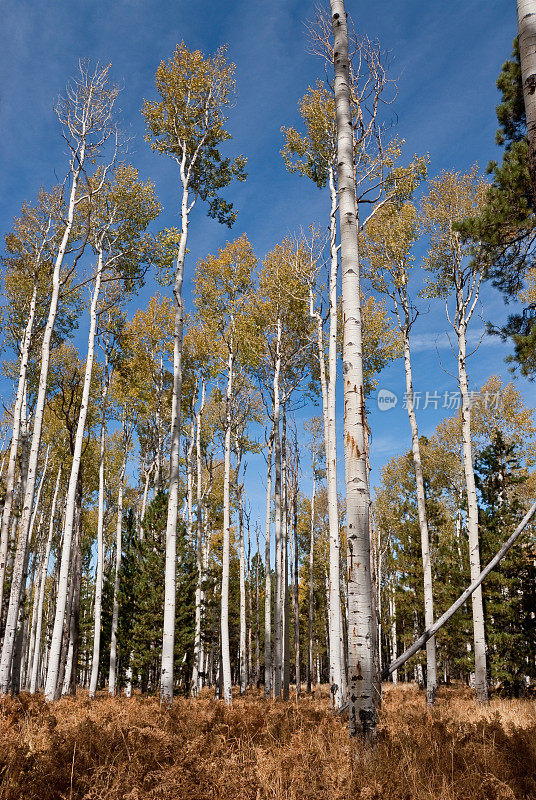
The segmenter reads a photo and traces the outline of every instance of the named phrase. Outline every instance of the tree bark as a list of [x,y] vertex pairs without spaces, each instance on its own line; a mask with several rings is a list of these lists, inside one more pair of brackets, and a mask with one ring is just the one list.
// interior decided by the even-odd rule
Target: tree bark
[[56,610],[51,644],[45,690],[45,698],[50,701],[54,699],[58,676],[62,637],[67,597],[68,579],[75,514],[76,494],[81,461],[83,441],[89,401],[94,355],[95,336],[97,320],[97,308],[103,268],[103,252],[99,251],[98,262],[90,312],[90,328],[88,340],[88,349],[80,410],[76,433],[72,467],[68,487],[63,540]]
[[232,686],[229,639],[229,579],[230,557],[230,501],[231,445],[231,429],[232,425],[231,406],[233,387],[233,377],[234,361],[232,345],[229,351],[227,384],[224,459],[223,519],[223,543],[222,566],[221,603],[221,667],[223,698],[229,706],[232,701]]
[[[119,604],[120,572],[122,556],[122,531],[123,499],[124,479],[127,461],[127,450],[125,449],[124,459],[119,478],[119,483],[117,507],[116,544],[113,603],[111,635],[109,672],[108,681],[108,691],[111,696],[115,695],[116,691],[117,647],[117,637],[119,614]],[[124,421],[123,426],[123,438],[126,439]]]
[[313,463],[312,467],[313,483],[311,499],[310,541],[309,552],[309,594],[308,617],[308,651],[307,674],[307,692],[310,693],[313,679],[313,628],[314,606],[314,535],[315,503],[316,489],[315,454],[313,454]]
[[104,568],[104,504],[105,482],[105,456],[106,434],[106,413],[107,399],[111,375],[109,374],[108,353],[106,351],[101,399],[101,419],[100,438],[99,471],[98,517],[97,532],[97,562],[95,582],[94,615],[94,629],[92,663],[89,693],[90,699],[94,699],[97,687],[99,672],[102,603]]
[[536,0],[517,0],[518,30],[518,37],[524,101],[527,126],[527,136],[529,148],[529,168],[532,186],[534,204],[536,207]]
[[181,166],[181,178],[183,186],[181,209],[181,233],[173,293],[175,310],[174,325],[174,353],[170,461],[168,508],[166,530],[165,587],[163,634],[160,686],[161,701],[167,704],[171,703],[173,696],[173,672],[176,592],[176,536],[179,506],[180,429],[182,378],[183,310],[182,289],[189,219],[188,198],[188,183],[183,159]]
[[274,613],[274,674],[273,695],[275,699],[279,698],[282,690],[283,646],[282,607],[281,601],[282,597],[282,538],[281,534],[282,518],[281,497],[282,493],[281,478],[281,449],[280,426],[280,382],[281,359],[280,354],[281,328],[281,321],[278,317],[277,326],[276,358],[273,383],[273,417],[275,474],[274,489],[274,517],[275,539],[275,562]]
[[265,613],[264,617],[265,649],[264,694],[266,698],[271,697],[272,691],[272,660],[271,637],[271,606],[272,600],[271,577],[270,549],[271,515],[272,457],[273,453],[274,433],[273,427],[268,442],[266,506],[265,539]]
[[202,377],[201,401],[196,417],[196,463],[197,485],[197,531],[196,554],[197,578],[195,597],[195,619],[193,669],[191,690],[192,696],[197,696],[202,686],[202,680],[201,675],[204,671],[203,659],[204,655],[201,638],[202,607],[201,609],[203,582],[203,523],[202,504],[203,500],[202,485],[201,430],[201,421],[205,403],[206,385],[205,379]]
[[[430,542],[426,509],[424,485],[418,429],[413,400],[413,391],[409,334],[409,315],[407,305],[405,310],[405,323],[402,327],[406,384],[407,410],[411,428],[413,461],[415,473],[418,514],[421,539],[421,546],[423,569],[425,625],[427,629],[434,622],[434,610]],[[427,641],[426,650],[427,675],[426,682],[428,705],[434,705],[437,688],[436,655],[435,639],[433,637]]]
[[360,735],[368,741],[376,738],[376,712],[374,692],[373,619],[370,566],[369,515],[369,493],[366,467],[364,390],[362,356],[362,329],[357,207],[353,151],[353,129],[350,102],[350,83],[347,23],[343,0],[331,0],[332,22],[334,39],[335,99],[337,134],[337,156],[342,278],[343,339],[344,430],[347,507],[348,620],[349,642],[348,658],[349,710],[349,729],[351,735]]

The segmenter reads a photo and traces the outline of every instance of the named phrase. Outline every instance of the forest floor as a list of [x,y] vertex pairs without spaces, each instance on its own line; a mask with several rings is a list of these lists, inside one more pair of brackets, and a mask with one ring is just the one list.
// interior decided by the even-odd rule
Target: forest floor
[[98,696],[92,703],[83,694],[47,706],[41,697],[5,698],[0,704],[0,799],[5,800],[220,800],[502,800],[536,798],[536,701],[493,698],[487,709],[477,708],[468,690],[441,689],[435,709],[427,713],[423,694],[411,685],[385,688],[377,746],[374,752],[348,737],[345,720],[331,715],[326,687],[296,701],[269,703],[256,690],[234,701],[230,709],[206,692],[197,700],[177,698],[168,712],[154,699]]

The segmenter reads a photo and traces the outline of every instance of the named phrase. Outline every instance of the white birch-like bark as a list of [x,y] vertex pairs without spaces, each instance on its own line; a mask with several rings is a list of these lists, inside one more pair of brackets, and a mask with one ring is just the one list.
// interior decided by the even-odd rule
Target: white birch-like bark
[[273,429],[268,440],[267,468],[266,510],[265,533],[265,612],[264,619],[265,641],[265,662],[264,685],[264,694],[266,698],[270,698],[272,691],[272,662],[271,609],[272,596],[271,579],[270,547],[271,519],[271,498],[272,476],[272,462],[274,435]]
[[[401,326],[403,337],[404,360],[406,384],[407,410],[411,428],[413,462],[415,471],[418,514],[421,539],[421,547],[423,568],[425,624],[426,628],[433,624],[434,616],[432,573],[429,531],[426,510],[424,485],[418,429],[414,406],[410,347],[409,336],[409,313],[407,303],[404,309],[405,315],[405,324]],[[427,704],[432,706],[435,701],[437,686],[436,653],[435,638],[431,637],[427,643],[426,648],[426,663],[427,667],[426,680]]]
[[527,136],[529,147],[529,168],[533,191],[533,199],[536,204],[536,0],[517,0],[518,30],[518,37],[522,80],[527,129]]
[[188,192],[189,175],[185,170],[185,155],[180,165],[181,178],[183,187],[181,209],[181,233],[173,292],[175,312],[174,319],[174,346],[170,457],[170,466],[168,508],[166,530],[165,587],[163,633],[160,685],[161,701],[170,704],[172,700],[174,679],[173,674],[175,624],[176,589],[176,536],[179,508],[180,427],[182,382],[183,309],[182,289],[189,219]]
[[223,698],[229,706],[232,701],[232,687],[229,640],[229,579],[230,557],[230,489],[231,465],[231,431],[232,423],[231,406],[233,387],[234,358],[232,345],[231,345],[228,358],[228,368],[226,400],[224,459],[223,516],[223,542],[222,565],[221,604],[221,666],[223,685]]
[[288,539],[289,535],[288,502],[287,455],[286,410],[285,403],[282,407],[281,467],[282,477],[282,537],[281,586],[282,590],[281,599],[283,640],[283,646],[282,695],[283,700],[289,700],[290,666],[289,596],[288,589]]
[[33,288],[26,328],[22,339],[19,370],[19,376],[13,414],[13,428],[6,479],[5,495],[0,532],[0,615],[2,614],[3,602],[3,594],[7,559],[9,536],[9,527],[12,509],[17,457],[20,438],[21,412],[25,395],[26,380],[32,331],[35,317],[37,298],[37,279]]
[[312,469],[313,483],[311,499],[310,537],[309,552],[309,595],[308,618],[308,659],[307,682],[307,692],[311,692],[311,685],[313,681],[313,626],[314,604],[314,530],[315,510],[316,488],[316,453],[313,453],[313,460]]
[[41,364],[34,416],[34,422],[23,508],[19,528],[19,535],[12,577],[10,598],[0,665],[0,695],[7,692],[9,684],[14,643],[19,610],[28,533],[33,505],[42,427],[45,405],[52,337],[56,319],[60,290],[61,270],[73,224],[79,177],[83,166],[85,153],[85,143],[82,139],[82,144],[77,154],[76,165],[73,169],[73,174],[65,228],[58,251],[51,280],[51,297],[47,321],[41,347]]
[[[111,634],[109,670],[108,681],[108,691],[111,696],[115,695],[116,687],[117,645],[117,636],[119,616],[119,601],[120,573],[122,553],[122,529],[123,501],[124,479],[127,461],[127,449],[125,449],[125,454],[119,478],[117,509],[116,542],[116,552],[115,563],[113,604]],[[125,428],[125,423],[123,423],[123,437],[126,443],[126,448],[129,446],[126,441]]]
[[108,363],[108,355],[106,351],[101,400],[101,418],[99,464],[99,483],[97,537],[97,562],[95,582],[94,613],[94,628],[92,662],[89,692],[90,699],[94,699],[97,687],[99,668],[103,587],[104,569],[104,504],[105,482],[105,456],[106,434],[106,409],[110,378]]
[[[458,361],[459,383],[461,398],[463,463],[467,495],[468,512],[467,519],[471,581],[476,580],[480,573],[480,555],[478,521],[478,508],[472,454],[471,425],[471,407],[466,366],[466,324],[464,319],[458,319],[458,344],[459,348]],[[477,702],[485,704],[488,702],[488,695],[484,615],[481,585],[472,593],[472,607],[474,638],[475,666],[475,694]],[[457,296],[458,308],[464,303],[458,291]]]
[[238,457],[236,469],[236,489],[238,501],[239,554],[239,582],[240,604],[239,637],[239,667],[240,693],[244,694],[247,687],[247,679],[246,658],[247,654],[246,641],[246,593],[245,570],[244,528],[243,521],[243,486],[238,482],[241,457],[238,441],[237,446]]
[[[397,637],[396,614],[396,601],[394,587],[390,590],[389,599],[390,634],[391,656],[391,661],[394,662],[397,658]],[[398,673],[396,669],[392,673],[392,681],[395,686],[398,684]]]
[[282,605],[282,518],[281,497],[282,493],[281,478],[281,449],[280,426],[280,382],[281,360],[280,352],[281,332],[281,321],[278,317],[277,327],[276,356],[273,383],[273,416],[275,477],[274,486],[274,518],[275,540],[274,630],[273,689],[273,698],[279,698],[282,690],[283,646]]
[[343,0],[331,0],[332,24],[334,38],[335,102],[337,133],[337,157],[342,279],[343,342],[344,430],[347,507],[348,623],[349,648],[348,655],[349,726],[351,736],[358,734],[372,741],[376,735],[376,712],[374,692],[373,611],[370,564],[369,515],[369,494],[366,463],[364,388],[362,357],[362,328],[357,206],[353,150],[353,129],[350,102],[350,82],[347,23]]
[[39,579],[35,638],[35,642],[31,667],[31,673],[29,689],[30,693],[34,694],[37,690],[37,685],[39,670],[42,641],[43,611],[47,576],[54,531],[54,520],[61,480],[62,468],[61,463],[58,472],[50,512],[49,527],[44,556],[41,567]]
[[203,570],[203,519],[202,506],[203,502],[202,481],[201,426],[201,422],[205,404],[206,384],[204,377],[202,377],[201,398],[200,405],[196,415],[196,460],[197,494],[196,498],[197,512],[197,530],[196,553],[197,580],[195,596],[195,617],[193,671],[191,692],[193,696],[197,696],[202,686],[201,673],[203,673],[203,652],[201,638],[202,606],[202,591],[204,575]]
[[81,461],[83,441],[88,408],[95,347],[95,336],[97,321],[97,308],[103,268],[103,254],[101,249],[98,255],[98,262],[90,311],[90,327],[88,339],[88,348],[79,416],[76,433],[72,465],[68,486],[63,539],[56,607],[45,689],[45,700],[54,701],[57,686],[65,612],[67,602],[68,580],[75,515],[77,485]]

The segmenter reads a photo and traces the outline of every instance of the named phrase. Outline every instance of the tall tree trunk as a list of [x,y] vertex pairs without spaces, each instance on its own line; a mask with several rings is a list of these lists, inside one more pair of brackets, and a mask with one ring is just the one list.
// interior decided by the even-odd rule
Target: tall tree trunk
[[[471,581],[476,580],[480,573],[480,555],[478,521],[478,508],[472,456],[471,421],[471,409],[466,366],[466,329],[464,323],[460,321],[458,337],[459,352],[458,361],[459,382],[462,407],[462,432],[463,464],[467,494],[468,512],[467,518]],[[477,702],[487,704],[488,696],[484,616],[481,585],[472,593],[472,606],[474,637],[475,665],[475,694]]]
[[[413,400],[413,392],[409,332],[409,310],[405,304],[405,324],[402,326],[406,383],[407,410],[411,428],[413,461],[415,472],[418,514],[421,539],[421,547],[423,567],[425,627],[430,627],[434,620],[432,573],[429,531],[426,511],[425,496],[418,429]],[[437,688],[436,653],[435,638],[432,637],[426,644],[426,654],[427,676],[426,681],[428,705],[434,705]]]
[[39,577],[36,622],[35,642],[31,670],[30,684],[29,689],[32,694],[36,692],[38,679],[42,640],[43,610],[47,575],[54,530],[54,521],[61,479],[62,469],[62,465],[60,464],[58,471],[50,512],[49,527],[44,556]]
[[308,651],[307,674],[307,692],[310,693],[313,680],[313,629],[314,607],[314,535],[315,505],[316,487],[315,456],[313,453],[313,463],[312,467],[313,481],[311,500],[310,540],[309,551],[309,595],[308,618]]
[[349,727],[351,735],[361,734],[365,739],[374,740],[376,735],[376,712],[374,692],[373,615],[370,566],[369,515],[369,494],[366,465],[365,418],[362,354],[362,333],[360,275],[358,243],[358,226],[353,149],[353,129],[350,102],[350,83],[347,23],[343,0],[331,0],[332,22],[334,39],[335,97],[339,209],[341,244],[343,331],[344,434],[347,507],[348,625],[349,638],[348,667],[349,699]]
[[7,692],[10,676],[14,642],[20,604],[28,533],[33,505],[42,427],[45,406],[52,337],[56,319],[59,297],[62,266],[73,224],[76,198],[79,176],[83,166],[86,146],[82,144],[73,174],[66,224],[54,266],[51,284],[51,297],[47,321],[44,332],[41,349],[41,364],[34,416],[34,422],[23,508],[19,526],[19,534],[12,577],[10,598],[0,665],[0,695]]
[[180,429],[182,377],[183,311],[182,288],[189,218],[188,195],[188,186],[183,158],[181,166],[181,178],[183,185],[181,212],[181,234],[173,292],[175,312],[174,323],[174,353],[171,432],[169,489],[166,531],[165,584],[163,635],[160,684],[161,701],[171,704],[173,696],[173,673],[176,593],[176,537],[179,506]]
[[298,511],[297,484],[293,488],[292,507],[293,512],[292,514],[294,545],[294,629],[295,651],[295,669],[296,691],[298,697],[301,693],[301,667],[300,638],[299,615],[299,560],[298,537]]
[[[117,638],[119,615],[119,603],[120,573],[122,554],[122,531],[123,499],[124,479],[127,461],[127,449],[125,449],[124,459],[119,478],[119,483],[117,507],[116,544],[116,551],[114,581],[113,606],[112,619],[108,684],[108,691],[111,696],[115,695],[116,691],[117,647]],[[123,437],[126,442],[125,421],[123,423]]]
[[[396,603],[394,587],[393,586],[390,591],[389,598],[390,633],[391,651],[391,662],[394,662],[397,658],[397,636],[396,613]],[[392,680],[395,687],[398,683],[398,673],[395,669],[392,674]]]
[[282,560],[282,517],[281,498],[282,494],[281,477],[281,449],[280,426],[280,379],[281,361],[279,352],[281,336],[281,321],[278,317],[277,326],[277,346],[273,385],[273,417],[275,474],[274,489],[274,517],[275,539],[275,562],[274,613],[274,677],[273,694],[274,698],[280,698],[282,687],[283,630],[282,623],[282,576],[281,572]]
[[76,433],[72,467],[68,487],[59,581],[54,626],[50,650],[45,692],[45,698],[50,701],[54,699],[58,676],[62,637],[67,599],[68,579],[75,514],[77,487],[81,461],[83,441],[89,401],[94,355],[97,318],[97,308],[103,268],[103,252],[99,251],[98,262],[90,312],[90,328],[88,340],[88,348],[79,416]]
[[272,689],[272,659],[271,636],[271,606],[272,600],[271,577],[270,549],[271,515],[272,457],[273,453],[274,433],[274,427],[270,434],[268,443],[267,466],[266,512],[265,533],[265,610],[264,621],[265,649],[264,690],[265,697],[271,697]]
[[9,536],[9,529],[13,500],[18,449],[20,439],[21,413],[26,391],[26,380],[31,338],[35,316],[37,297],[37,279],[34,284],[29,310],[28,319],[21,345],[21,350],[17,391],[13,414],[13,428],[5,486],[5,494],[0,533],[0,619],[2,615],[4,582],[6,569]]
[[230,557],[230,488],[231,466],[231,430],[232,424],[231,405],[233,389],[233,375],[234,365],[233,348],[231,344],[228,360],[228,372],[226,400],[225,440],[224,463],[223,516],[223,543],[222,566],[221,603],[221,673],[223,697],[228,705],[232,703],[232,684],[230,658],[229,635],[229,579]]
[[239,553],[239,575],[240,609],[239,638],[240,694],[244,693],[247,685],[246,638],[246,591],[245,568],[244,532],[243,519],[243,486],[238,485],[238,472],[240,465],[240,457],[237,464],[236,481],[236,487],[238,502]]
[[286,413],[286,408],[283,403],[282,414],[282,445],[281,449],[282,467],[282,563],[281,567],[282,583],[282,594],[281,599],[283,639],[283,671],[282,692],[283,700],[289,700],[290,668],[289,594],[288,588],[289,584],[288,576],[289,572],[288,546],[289,534],[288,495]]
[[201,423],[205,403],[206,383],[204,377],[202,379],[201,400],[200,406],[196,416],[196,445],[197,505],[197,531],[196,554],[197,578],[195,597],[195,619],[193,668],[191,694],[197,697],[202,685],[201,675],[204,671],[203,658],[204,654],[201,639],[202,605],[202,593],[204,576],[203,565],[203,522],[202,505],[203,501],[202,482]]
[[260,588],[259,581],[260,559],[259,536],[259,529],[256,524],[256,542],[257,546],[256,577],[256,625],[255,648],[255,684],[258,689],[260,685]]
[[104,505],[105,483],[105,457],[106,435],[106,415],[107,399],[111,375],[109,371],[108,354],[106,349],[101,399],[101,419],[100,438],[99,471],[98,517],[97,532],[97,562],[95,582],[93,651],[89,693],[90,699],[94,699],[97,688],[99,672],[101,628],[103,584],[104,572]]
[[517,0],[518,28],[518,37],[524,101],[527,126],[527,136],[529,147],[529,169],[531,178],[534,204],[536,207],[536,0]]

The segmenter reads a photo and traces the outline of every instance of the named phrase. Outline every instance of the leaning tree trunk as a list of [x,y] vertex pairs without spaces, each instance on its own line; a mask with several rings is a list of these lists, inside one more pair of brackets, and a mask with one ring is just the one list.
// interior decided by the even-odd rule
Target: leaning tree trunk
[[21,346],[19,374],[16,399],[13,414],[13,428],[5,486],[5,493],[0,534],[0,619],[2,615],[4,582],[6,569],[9,537],[9,529],[13,499],[18,449],[20,437],[21,413],[26,390],[26,379],[30,349],[30,344],[35,316],[37,297],[37,279],[34,284],[27,323]]
[[533,202],[536,207],[536,0],[517,0],[518,26],[518,37],[522,80],[527,129],[527,135],[529,150],[529,166],[533,195]]
[[373,610],[370,568],[369,513],[369,495],[366,462],[364,386],[362,356],[362,330],[357,208],[353,150],[353,129],[350,102],[350,82],[347,23],[343,0],[331,0],[332,24],[334,39],[335,97],[339,211],[341,241],[343,344],[344,429],[347,512],[348,624],[349,647],[348,652],[349,728],[351,735],[359,734],[372,741],[376,735],[376,710],[374,693]]
[[97,563],[95,585],[94,614],[94,629],[92,663],[89,692],[90,699],[94,699],[97,688],[99,670],[102,606],[104,567],[104,505],[105,483],[105,457],[106,435],[106,409],[110,378],[108,366],[108,354],[106,351],[101,401],[101,423],[100,438],[99,471],[98,517],[97,530]]
[[223,543],[222,566],[221,601],[221,674],[223,686],[223,697],[229,706],[232,701],[232,686],[229,637],[229,580],[230,558],[230,493],[231,453],[231,428],[232,424],[231,405],[233,386],[233,353],[231,345],[228,362],[228,371],[226,403],[224,469],[223,506]]
[[[421,547],[423,567],[425,626],[427,628],[434,623],[434,614],[432,574],[429,533],[426,510],[424,485],[418,429],[413,400],[413,392],[409,334],[409,316],[407,306],[405,310],[405,324],[402,329],[403,337],[407,403],[407,410],[411,428],[413,460],[416,480],[417,505],[421,540]],[[436,655],[435,639],[433,637],[426,643],[426,654],[427,676],[426,682],[428,705],[434,705],[437,688]]]
[[272,598],[270,552],[271,510],[272,459],[274,435],[274,430],[273,428],[268,441],[267,471],[266,510],[265,535],[265,613],[264,617],[265,645],[264,695],[267,698],[271,697],[272,689],[272,662],[271,639],[271,602]]
[[164,614],[160,685],[161,700],[167,704],[171,703],[173,696],[173,672],[176,594],[176,542],[179,505],[180,432],[182,377],[183,308],[182,289],[188,227],[188,186],[184,171],[184,162],[181,166],[181,175],[183,182],[183,189],[181,211],[181,233],[173,293],[175,309],[174,324],[174,350],[170,463],[168,507],[166,530],[165,583]]
[[90,328],[88,340],[88,349],[79,417],[77,426],[71,472],[68,486],[62,549],[55,618],[50,649],[45,690],[45,698],[50,701],[54,700],[58,677],[64,621],[67,601],[68,580],[75,514],[77,487],[81,461],[84,434],[89,402],[95,343],[95,336],[97,321],[97,308],[103,268],[103,254],[100,250],[90,313]]
[[[458,362],[459,380],[462,408],[462,430],[463,464],[467,494],[468,513],[467,518],[471,581],[476,580],[480,573],[480,557],[478,519],[478,508],[472,454],[471,427],[471,410],[466,367],[466,329],[462,320],[458,329],[458,339],[459,349]],[[477,702],[486,704],[488,699],[486,652],[483,603],[481,585],[472,593],[472,606],[474,638],[475,672],[475,694]]]

